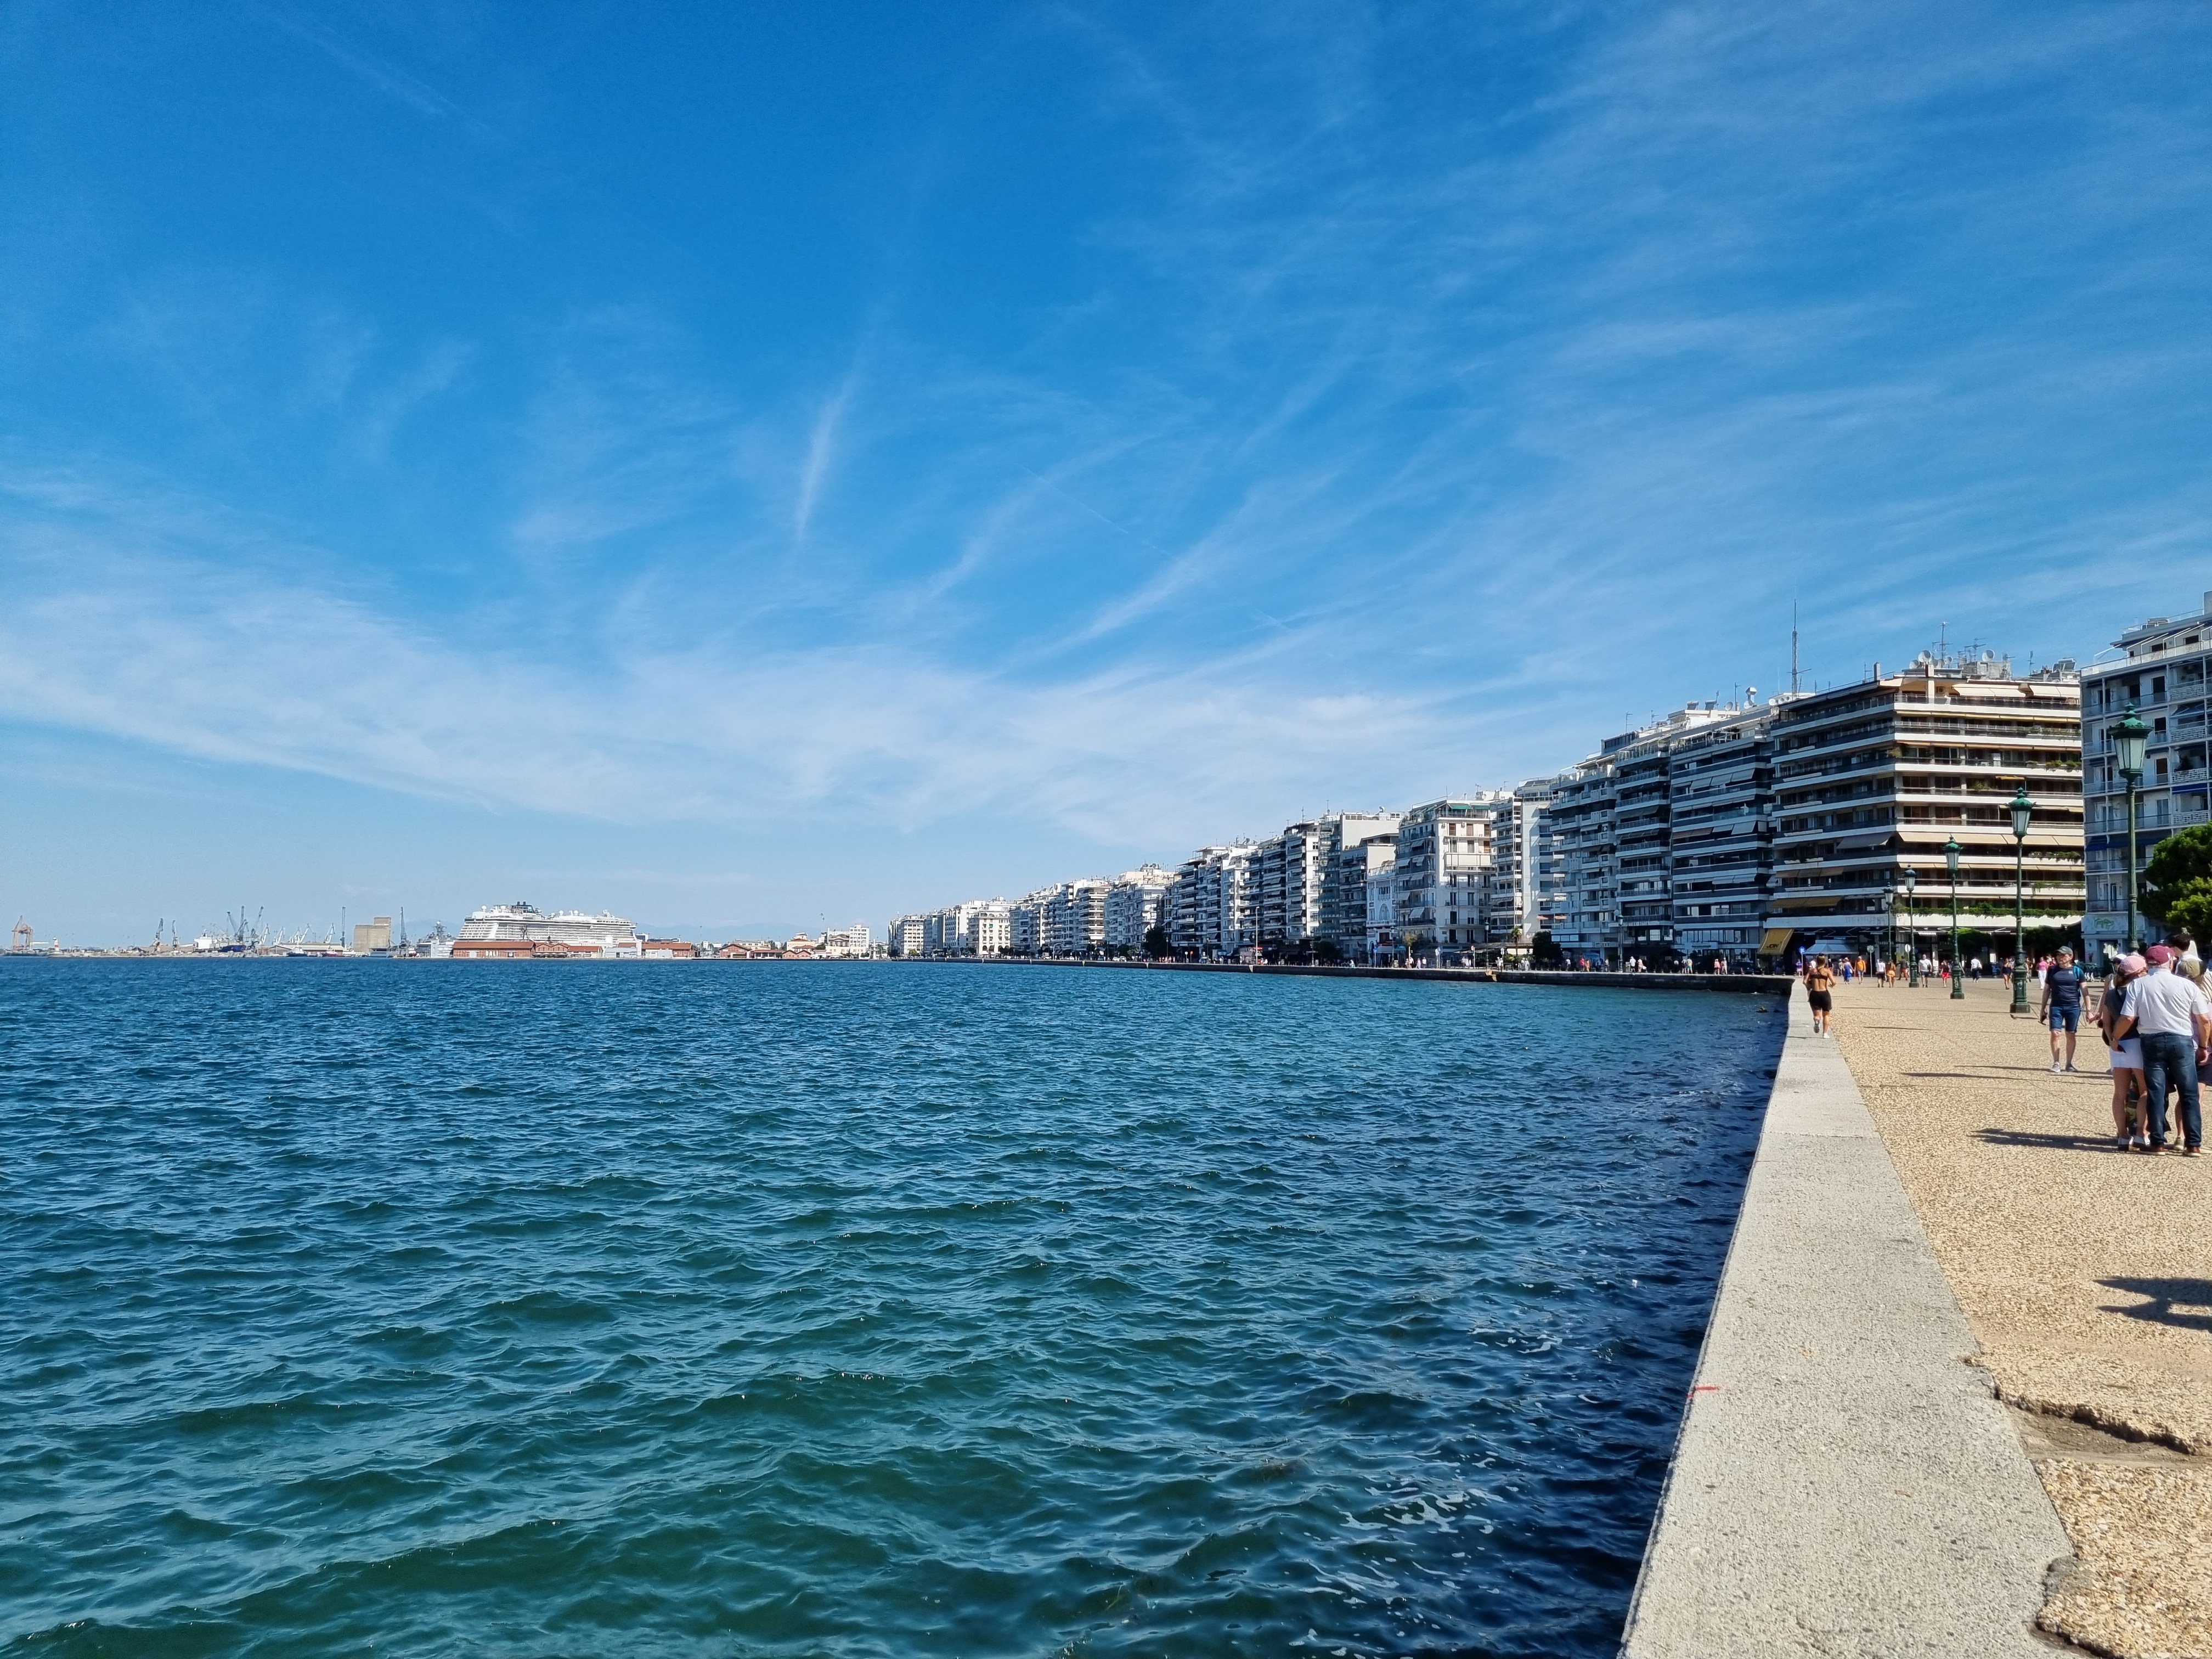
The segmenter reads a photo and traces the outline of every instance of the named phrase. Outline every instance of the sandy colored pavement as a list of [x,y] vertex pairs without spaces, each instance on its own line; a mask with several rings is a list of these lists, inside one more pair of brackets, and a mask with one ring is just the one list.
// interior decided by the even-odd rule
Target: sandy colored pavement
[[1940,981],[1917,990],[1862,981],[1838,988],[1835,1035],[2003,1398],[2019,1410],[2022,1437],[2077,1552],[2072,1569],[2053,1574],[2040,1624],[2087,1649],[2126,1659],[2212,1656],[2212,1158],[2131,1154],[2114,1148],[2105,1047],[2092,1028],[2082,1032],[2074,1075],[2052,1075],[2043,1029],[2008,1016],[2009,986],[1985,980],[1954,1002]]

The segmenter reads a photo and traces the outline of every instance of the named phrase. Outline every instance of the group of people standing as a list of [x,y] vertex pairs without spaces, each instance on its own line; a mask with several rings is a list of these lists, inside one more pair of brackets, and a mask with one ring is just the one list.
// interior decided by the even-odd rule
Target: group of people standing
[[[2117,1148],[2154,1155],[2176,1152],[2191,1158],[2202,1155],[2203,1126],[2199,1088],[2200,1069],[2212,1065],[2212,995],[2208,995],[2204,964],[2185,939],[2116,958],[2097,1006],[2094,1022],[2107,1047],[2112,1084],[2112,1106]],[[2052,1073],[2074,1073],[2087,978],[2069,948],[2040,969],[2042,995],[2039,1018],[2049,1031]],[[1834,989],[1841,975],[1825,956],[1808,960],[1802,973],[1815,1036],[1831,1036]]]
[[[2203,1135],[2199,1069],[2212,1061],[2212,998],[2206,994],[2203,963],[2195,952],[2163,943],[2117,959],[2098,1006],[2096,1022],[2108,1048],[2112,1080],[2112,1106],[2118,1147],[2154,1155],[2179,1150],[2184,1156],[2200,1156]],[[2081,976],[2069,951],[2062,951],[2060,963],[2046,974],[2042,1013],[2051,1032],[2053,1071],[2074,1071],[2075,1037],[2081,1011]],[[2178,1112],[2169,1116],[2170,1097],[2178,1097]]]

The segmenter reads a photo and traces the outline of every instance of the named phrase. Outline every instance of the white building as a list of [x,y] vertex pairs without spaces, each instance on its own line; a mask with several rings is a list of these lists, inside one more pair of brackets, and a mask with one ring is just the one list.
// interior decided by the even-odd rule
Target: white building
[[1176,950],[1208,959],[1231,957],[1256,945],[1256,895],[1253,876],[1258,849],[1256,843],[1247,842],[1201,848],[1181,866],[1165,902],[1170,942]]
[[1042,954],[1054,957],[1075,957],[1098,954],[1104,944],[1106,905],[1110,882],[1104,878],[1084,878],[1061,883],[1047,890],[1043,908]]
[[[1400,814],[1376,812],[1329,815],[1294,823],[1256,846],[1251,878],[1255,939],[1262,954],[1270,959],[1309,959],[1316,955],[1351,953],[1342,934],[1346,894],[1336,889],[1336,860],[1344,847],[1396,830]],[[1356,939],[1364,933],[1356,920],[1352,930]],[[1364,912],[1364,896],[1352,908]]]
[[1487,793],[1466,798],[1448,799],[1416,806],[1403,816],[1395,837],[1395,929],[1413,960],[1427,963],[1457,963],[1468,958],[1472,949],[1486,943],[1482,917],[1486,881],[1492,867],[1494,819],[1510,814],[1510,797],[1502,793]]
[[1033,890],[1010,906],[1008,951],[1015,956],[1033,957],[1044,955],[1047,933],[1047,908],[1053,890],[1048,888]]
[[823,934],[818,954],[827,957],[853,958],[867,957],[872,953],[872,938],[871,929],[864,924],[856,923],[850,927],[828,930]]
[[1511,791],[1504,808],[1493,817],[1490,868],[1483,891],[1481,925],[1486,945],[1496,946],[1508,957],[1524,960],[1532,951],[1537,936],[1554,932],[1563,893],[1557,842],[1551,831],[1550,810],[1556,779],[1529,780]]
[[931,957],[952,957],[1000,954],[1008,950],[1011,908],[1004,899],[978,899],[957,904],[923,915],[921,954]]
[[1167,894],[1175,879],[1174,872],[1150,863],[1117,877],[1109,885],[1106,896],[1103,945],[1107,955],[1132,956],[1142,954],[1146,937],[1152,928],[1163,926],[1162,918]]
[[927,926],[926,918],[920,914],[896,917],[890,924],[887,934],[887,948],[889,955],[897,957],[919,957],[925,954]]
[[1357,850],[1364,869],[1364,943],[1358,960],[1370,963],[1393,961],[1400,947],[1395,900],[1395,834],[1367,838]]

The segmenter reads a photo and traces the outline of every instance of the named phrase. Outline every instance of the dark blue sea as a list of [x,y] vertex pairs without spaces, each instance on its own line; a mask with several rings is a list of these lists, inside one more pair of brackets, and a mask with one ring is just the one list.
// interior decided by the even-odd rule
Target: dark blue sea
[[969,1656],[1611,1655],[1619,1634],[1759,1123],[1783,1017],[1755,996],[933,964],[8,961],[0,967],[0,1652],[10,1656]]

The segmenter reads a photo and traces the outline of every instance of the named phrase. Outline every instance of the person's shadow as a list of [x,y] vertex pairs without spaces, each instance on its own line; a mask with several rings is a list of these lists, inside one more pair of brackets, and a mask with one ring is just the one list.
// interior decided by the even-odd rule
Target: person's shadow
[[2089,1134],[2027,1131],[1990,1127],[1975,1132],[1978,1139],[1988,1145],[2067,1150],[2118,1152],[2112,1136]]
[[2212,1332],[2212,1279],[2113,1278],[2098,1281],[2107,1287],[2146,1298],[2134,1306],[2106,1305],[2102,1310],[2186,1329]]

